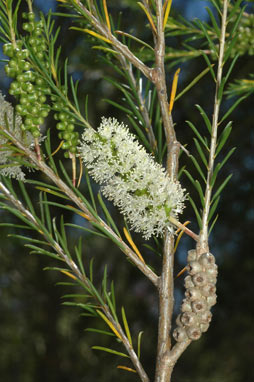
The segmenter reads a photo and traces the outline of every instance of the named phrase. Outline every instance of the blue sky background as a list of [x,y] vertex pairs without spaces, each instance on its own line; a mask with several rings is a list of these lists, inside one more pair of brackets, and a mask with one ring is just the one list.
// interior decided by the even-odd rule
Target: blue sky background
[[[201,19],[205,19],[206,17],[206,12],[205,8],[209,3],[209,1],[201,0],[177,0],[173,1],[173,6],[175,5],[178,9],[182,7],[186,17],[191,20],[197,17]],[[34,3],[43,10],[43,12],[47,13],[50,9],[55,10],[56,8],[56,0],[34,0]],[[110,0],[108,0],[108,6],[110,6]]]

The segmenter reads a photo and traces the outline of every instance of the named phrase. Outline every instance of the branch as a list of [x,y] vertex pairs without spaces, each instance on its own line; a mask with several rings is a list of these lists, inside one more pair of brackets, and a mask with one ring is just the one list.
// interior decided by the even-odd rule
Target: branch
[[[173,274],[174,264],[174,238],[172,234],[166,233],[164,239],[162,273],[160,278],[159,291],[159,313],[158,336],[158,341],[156,367],[155,382],[169,382],[172,371],[172,367],[168,361],[168,354],[171,348],[171,339],[170,335],[174,301],[174,278]],[[155,48],[155,59],[156,65],[154,78],[161,110],[162,120],[166,138],[167,150],[167,158],[166,165],[168,174],[172,180],[176,180],[178,172],[178,160],[180,147],[176,139],[172,117],[169,111],[164,63],[165,53],[165,40],[163,22],[164,19],[162,3],[160,0],[156,0],[157,36]]]
[[130,62],[144,74],[149,80],[153,81],[153,69],[149,68],[130,51],[128,47],[120,42],[111,32],[108,28],[107,25],[103,25],[99,19],[99,18],[94,16],[85,6],[81,1],[77,0],[73,6],[81,12],[85,17],[89,19],[93,27],[104,37],[111,42],[112,45],[115,50],[120,53]]
[[217,74],[215,95],[213,115],[211,137],[209,156],[208,171],[207,170],[206,188],[204,200],[204,207],[202,215],[202,229],[200,233],[200,237],[198,247],[199,252],[201,253],[208,250],[208,220],[210,208],[212,194],[212,190],[211,181],[213,173],[215,158],[215,154],[217,143],[217,137],[218,123],[220,108],[219,90],[221,85],[222,80],[223,64],[225,45],[226,34],[227,18],[228,0],[223,0],[223,9],[221,25],[221,31],[219,47],[219,54]]
[[[73,260],[68,256],[60,245],[53,239],[52,235],[48,232],[39,224],[37,219],[32,215],[30,211],[25,208],[21,201],[15,198],[2,182],[0,182],[0,188],[1,192],[5,195],[6,199],[13,204],[15,208],[35,226],[37,230],[44,238],[53,249],[59,256],[67,265],[75,276],[78,279],[87,286],[88,290],[90,289],[90,284],[86,276],[80,272],[79,268]],[[120,335],[123,344],[126,349],[135,368],[140,377],[142,382],[149,382],[149,379],[140,362],[138,357],[119,323],[115,321],[113,317],[107,304],[101,304],[100,300],[95,300],[115,329]],[[95,298],[97,296],[92,296]]]
[[150,145],[151,145],[153,151],[154,153],[157,147],[157,143],[154,134],[152,125],[150,120],[148,111],[143,98],[142,95],[142,91],[138,85],[137,86],[136,80],[133,74],[132,66],[131,63],[127,64],[125,57],[123,55],[119,55],[119,57],[117,57],[120,61],[127,72],[128,72],[130,80],[132,84],[132,85],[136,90],[138,97],[138,98],[140,105],[139,109],[144,119],[146,127],[146,131]]
[[6,135],[8,135],[10,139],[15,145],[17,147],[23,151],[25,155],[29,158],[30,162],[34,164],[53,182],[70,198],[86,216],[88,221],[96,223],[109,233],[109,237],[113,237],[114,241],[118,243],[119,247],[125,254],[137,267],[156,287],[158,284],[158,276],[145,264],[139,258],[131,248],[109,227],[101,218],[93,216],[79,197],[75,193],[72,189],[67,186],[51,169],[45,162],[39,160],[35,154],[7,130],[5,130]]
[[74,261],[67,256],[64,251],[58,243],[54,240],[52,236],[45,233],[45,230],[42,230],[43,227],[42,227],[31,213],[30,211],[26,209],[20,201],[13,196],[10,192],[4,185],[1,181],[0,183],[0,189],[2,192],[6,197],[15,207],[18,210],[36,227],[38,232],[44,237],[49,244],[60,257],[68,266],[78,278],[84,282],[82,273],[79,270],[77,266]]
[[[205,207],[203,213],[203,226],[204,228],[200,235],[199,239],[198,248],[200,252],[208,251],[208,233],[207,229],[208,225],[208,217],[210,205],[211,195],[211,191],[210,182],[213,171],[214,161],[214,157],[216,146],[218,121],[220,102],[218,98],[218,93],[221,82],[222,76],[223,61],[225,41],[226,24],[227,14],[227,10],[228,0],[224,0],[221,26],[220,49],[218,65],[217,78],[215,97],[215,101],[213,119],[211,139],[211,144],[209,161],[207,181],[207,185],[205,197]],[[160,374],[161,377],[156,380],[156,382],[166,382],[170,381],[170,376],[177,361],[183,352],[184,352],[191,342],[190,338],[178,343],[176,343],[171,350],[167,350],[164,354],[163,363],[161,367]]]
[[149,379],[137,355],[129,341],[119,323],[116,322],[111,314],[109,309],[107,305],[106,304],[104,308],[103,306],[103,310],[105,314],[120,335],[121,339],[123,343],[137,372],[139,375],[142,382],[149,382]]

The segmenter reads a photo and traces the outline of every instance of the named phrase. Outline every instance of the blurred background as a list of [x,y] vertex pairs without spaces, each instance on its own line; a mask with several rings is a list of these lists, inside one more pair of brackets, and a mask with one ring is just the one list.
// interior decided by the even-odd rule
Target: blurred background
[[[110,337],[100,337],[95,333],[84,331],[88,327],[105,328],[102,322],[80,316],[79,308],[63,306],[62,296],[71,292],[67,286],[55,285],[67,279],[58,273],[43,271],[44,267],[55,264],[53,260],[29,254],[29,250],[18,240],[8,236],[10,229],[1,227],[0,240],[0,380],[7,382],[84,382],[139,381],[137,375],[115,368],[120,364],[131,365],[112,355],[91,349],[92,345],[108,346],[122,351],[121,345]],[[218,208],[219,218],[211,234],[210,249],[216,257],[219,268],[218,291],[218,303],[213,309],[214,316],[209,331],[187,349],[178,362],[173,375],[172,382],[254,382],[254,360],[254,277],[253,229],[254,217],[254,107],[253,95],[241,103],[231,116],[233,120],[233,130],[228,143],[228,148],[237,147],[236,151],[222,172],[220,182],[230,173],[234,175],[224,192]],[[103,274],[104,265],[108,264],[109,277],[114,279],[118,306],[125,306],[133,338],[143,331],[141,358],[145,368],[153,381],[156,348],[158,307],[155,289],[142,275],[127,262],[121,252],[107,240],[87,235],[84,241],[84,254],[86,266],[90,258],[94,257],[95,277],[99,283]],[[84,104],[85,96],[89,94],[89,118],[92,125],[98,126],[101,116],[114,116],[123,121],[125,117],[103,99],[108,98],[119,102],[122,96],[112,85],[103,79],[104,75],[115,75],[111,67],[106,67],[97,51],[93,50],[82,35],[70,30],[71,20],[56,17],[56,24],[62,27],[58,42],[62,47],[62,60],[69,57],[69,73],[76,79],[80,79],[80,102]],[[214,90],[209,75],[176,103],[173,113],[178,138],[191,151],[193,147],[193,136],[185,121],[189,120],[198,125],[203,122],[194,104],[199,103],[208,113],[212,111]],[[122,29],[148,41],[152,37],[145,26],[146,21],[142,12],[137,11],[136,2],[131,0],[108,0],[109,9],[114,18],[122,11]],[[197,0],[174,0],[172,11],[192,20],[195,16],[206,20],[205,6],[209,2]],[[205,66],[204,59],[195,59],[179,64],[181,68],[179,90],[183,89]],[[245,78],[253,69],[253,56],[242,55],[232,74],[232,78]],[[176,259],[176,272],[184,267],[188,250],[195,244],[186,236],[181,241]],[[159,270],[160,258],[147,249],[139,236],[132,235],[148,262]],[[34,0],[35,9],[47,13],[49,9],[57,10],[56,0]],[[9,81],[5,76],[3,63],[0,67],[0,88],[5,95],[8,91]],[[183,276],[176,281],[176,315],[181,303]],[[197,232],[192,208],[188,206],[185,210],[183,220],[192,220],[191,228]],[[69,230],[69,245],[73,248],[81,232]],[[15,218],[0,211],[0,221],[15,222]],[[77,217],[65,213],[65,221],[77,222]],[[181,180],[187,189],[192,186],[184,176]],[[120,218],[117,212],[107,204],[116,220]],[[175,68],[169,70],[169,84],[171,84]],[[57,133],[52,133],[53,144],[57,147]],[[60,217],[62,211],[54,210],[52,216]],[[176,38],[169,42],[176,45],[182,40]],[[55,120],[48,118],[48,126],[53,126]],[[30,196],[35,198],[36,192],[30,187]],[[25,8],[25,1],[21,1],[21,8]],[[226,106],[231,106],[231,99]]]

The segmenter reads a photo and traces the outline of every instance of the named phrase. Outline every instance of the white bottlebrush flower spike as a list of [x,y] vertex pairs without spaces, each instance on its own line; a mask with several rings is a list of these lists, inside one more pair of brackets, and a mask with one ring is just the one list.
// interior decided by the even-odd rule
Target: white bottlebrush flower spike
[[[0,91],[0,130],[10,131],[16,138],[24,143],[28,147],[32,145],[34,140],[32,135],[28,132],[23,132],[20,128],[22,121],[19,115],[14,115],[14,108],[9,102],[5,101],[5,98]],[[15,178],[24,181],[25,175],[22,170],[20,164],[15,164],[15,161],[11,158],[13,158],[13,151],[10,149],[8,149],[8,145],[9,141],[6,137],[0,134],[0,174],[4,176]]]
[[152,158],[137,141],[134,135],[130,133],[127,127],[120,123],[115,119],[108,118],[103,118],[100,126],[97,132],[91,128],[86,129],[82,136],[81,143],[79,149],[80,155],[86,166],[90,175],[94,178],[95,181],[102,185],[101,189],[103,194],[117,206],[126,217],[131,226],[131,228],[137,232],[141,232],[146,239],[150,238],[152,235],[161,236],[167,227],[173,233],[173,227],[169,220],[170,216],[176,217],[183,209],[183,202],[185,198],[184,191],[179,182],[173,182],[167,175],[164,168]]

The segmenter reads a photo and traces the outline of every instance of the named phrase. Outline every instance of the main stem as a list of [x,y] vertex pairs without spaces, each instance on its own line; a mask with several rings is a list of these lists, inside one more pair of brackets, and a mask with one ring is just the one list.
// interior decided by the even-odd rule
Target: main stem
[[[172,364],[168,360],[168,355],[171,348],[171,339],[170,335],[174,301],[174,278],[173,274],[174,262],[173,252],[174,246],[174,239],[173,235],[167,232],[164,238],[162,271],[159,284],[159,312],[158,335],[157,356],[156,365],[155,382],[169,382],[173,368]],[[155,76],[155,83],[161,110],[161,114],[166,138],[167,148],[167,161],[166,166],[169,177],[173,180],[177,180],[179,149],[179,145],[176,139],[172,118],[169,111],[164,63],[165,47],[165,43],[163,23],[163,17],[162,0],[156,0],[157,36],[155,50],[156,69]]]

